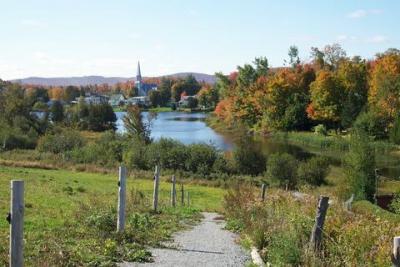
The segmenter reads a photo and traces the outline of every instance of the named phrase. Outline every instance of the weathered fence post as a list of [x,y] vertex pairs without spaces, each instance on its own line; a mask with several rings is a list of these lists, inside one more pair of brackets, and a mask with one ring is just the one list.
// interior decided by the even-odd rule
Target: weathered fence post
[[311,243],[314,247],[314,249],[319,250],[321,245],[323,229],[325,218],[329,204],[328,201],[329,201],[329,197],[324,196],[320,196],[318,205],[315,219],[315,223],[312,230],[311,237]]
[[120,165],[119,170],[119,176],[118,187],[119,185],[118,194],[118,211],[117,228],[117,232],[121,232],[124,230],[125,224],[125,217],[126,197],[126,167]]
[[172,180],[171,197],[171,203],[172,207],[175,207],[176,205],[176,179],[175,175],[172,176]]
[[398,237],[394,237],[393,242],[393,252],[391,256],[393,265],[395,267],[400,267],[400,236],[396,236]]
[[187,205],[189,208],[190,204],[190,195],[188,190],[187,192]]
[[10,209],[11,209],[9,218],[10,226],[10,267],[22,267],[24,263],[23,260],[23,237],[24,215],[24,181],[18,180],[11,180],[11,198]]
[[158,206],[158,201],[159,181],[160,169],[157,165],[155,168],[154,179],[154,183],[153,200],[153,209],[156,213],[157,212]]
[[264,182],[261,187],[261,198],[263,202],[265,199],[266,185]]
[[182,182],[181,187],[181,205],[184,206],[184,186]]

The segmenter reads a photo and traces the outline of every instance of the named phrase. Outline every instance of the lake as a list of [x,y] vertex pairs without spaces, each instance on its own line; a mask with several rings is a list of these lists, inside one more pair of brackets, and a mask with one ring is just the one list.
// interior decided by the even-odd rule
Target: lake
[[[151,137],[157,140],[162,137],[175,139],[185,144],[202,143],[212,144],[219,149],[223,151],[228,151],[233,149],[235,145],[243,138],[238,135],[234,136],[228,135],[221,135],[206,125],[205,118],[209,115],[205,113],[163,112],[159,112],[151,127]],[[283,142],[277,142],[266,138],[258,137],[251,140],[267,155],[279,152],[285,152],[293,155],[298,159],[306,159],[316,154],[320,154],[329,157],[332,165],[340,165],[343,157],[339,152],[328,153],[328,151],[311,150]],[[377,165],[380,170],[382,175],[399,180],[400,172],[400,158],[387,155],[377,155]],[[124,132],[124,127],[122,119],[126,113],[124,112],[116,112],[117,120],[117,128],[118,132]],[[143,117],[146,118],[148,112],[143,112]]]
[[[157,118],[153,121],[151,129],[151,137],[157,140],[162,137],[175,139],[185,144],[202,143],[212,144],[223,151],[232,149],[233,145],[230,141],[222,136],[206,125],[204,121],[207,116],[207,113],[196,113],[174,112],[161,112],[157,114]],[[117,118],[117,128],[118,132],[124,132],[124,127],[122,119],[126,113],[124,112],[116,112]],[[142,112],[143,116],[145,119],[148,115],[147,112]]]

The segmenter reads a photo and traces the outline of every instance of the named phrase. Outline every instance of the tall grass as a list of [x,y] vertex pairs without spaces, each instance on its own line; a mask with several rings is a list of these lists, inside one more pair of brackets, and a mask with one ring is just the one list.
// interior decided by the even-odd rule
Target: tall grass
[[277,190],[269,190],[266,202],[260,202],[254,193],[254,188],[247,186],[241,186],[230,192],[225,199],[225,210],[228,220],[236,223],[228,223],[228,227],[234,224],[243,236],[249,236],[255,245],[260,249],[263,259],[275,266],[390,266],[390,258],[392,238],[399,234],[400,228],[398,224],[400,220],[400,216],[395,216],[390,219],[380,213],[350,213],[343,209],[342,204],[336,198],[330,197],[334,201],[329,207],[324,228],[322,251],[317,254],[310,250],[309,240],[314,220],[316,206],[318,199],[313,196],[306,196],[302,199],[294,198],[289,192]]

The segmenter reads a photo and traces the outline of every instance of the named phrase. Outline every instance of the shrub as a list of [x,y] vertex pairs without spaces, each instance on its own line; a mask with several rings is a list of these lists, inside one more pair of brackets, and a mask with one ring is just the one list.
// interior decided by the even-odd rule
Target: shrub
[[185,162],[185,166],[187,170],[194,173],[198,173],[204,175],[209,175],[216,160],[218,155],[217,150],[212,145],[202,144],[193,144],[188,146],[188,156]]
[[184,168],[185,160],[188,156],[186,151],[186,147],[181,143],[172,139],[166,138],[161,138],[161,139],[152,143],[147,146],[146,155],[145,154],[147,167],[149,169],[153,169],[155,165],[160,165],[164,168],[169,169],[179,169]]
[[254,145],[250,140],[240,142],[235,149],[233,154],[234,164],[236,169],[238,173],[252,175],[254,176],[264,172],[265,170],[265,166],[266,158],[262,153],[260,148]]
[[76,148],[68,154],[73,161],[77,163],[95,163],[108,166],[113,166],[122,161],[123,148],[125,144],[123,137],[119,135],[112,131],[109,131],[102,134],[97,142],[87,145],[81,148]]
[[320,124],[314,127],[314,132],[317,134],[325,136],[327,135],[327,131],[326,127],[322,124]]
[[390,141],[398,145],[399,143],[400,145],[400,116],[398,116],[395,120],[394,124],[389,133]]
[[344,161],[345,173],[350,185],[351,190],[355,195],[356,199],[361,200],[366,199],[372,201],[375,190],[376,177],[375,174],[375,153],[373,148],[370,144],[370,140],[364,131],[353,132],[351,139],[349,152],[347,153]]
[[48,133],[40,138],[38,143],[37,148],[40,152],[49,152],[57,154],[66,152],[83,146],[85,142],[82,136],[78,132],[71,130],[58,129],[52,133]]
[[315,186],[319,186],[326,183],[325,179],[329,171],[329,162],[327,158],[319,157],[312,157],[312,158],[305,162],[301,162],[299,165],[297,174],[298,176],[299,181]]
[[369,112],[364,112],[359,115],[353,125],[353,129],[358,132],[362,131],[366,133],[367,135],[372,137],[375,139],[382,139],[386,137],[387,133],[386,129],[387,127],[387,123],[384,118],[375,113],[371,111]]
[[123,160],[127,166],[137,169],[142,169],[147,170],[149,165],[147,161],[147,147],[142,139],[137,138],[132,140],[127,143],[127,147],[124,152],[123,156]]
[[275,153],[270,156],[267,162],[267,167],[266,176],[273,181],[277,182],[279,186],[283,187],[287,186],[291,189],[295,188],[297,184],[297,171],[298,163],[296,159],[292,155],[285,153],[279,154],[281,153]]

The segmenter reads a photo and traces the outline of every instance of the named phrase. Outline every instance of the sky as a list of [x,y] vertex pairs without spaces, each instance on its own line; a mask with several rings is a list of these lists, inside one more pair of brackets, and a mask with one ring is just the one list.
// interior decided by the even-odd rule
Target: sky
[[34,76],[45,77],[55,77],[97,75],[130,77],[135,76],[137,63],[141,61],[142,76],[156,76],[180,72],[200,72],[212,74],[218,71],[229,73],[235,70],[237,66],[252,62],[255,57],[266,56],[273,67],[282,66],[287,56],[289,46],[296,45],[299,49],[302,61],[309,61],[311,47],[322,47],[327,44],[340,43],[349,56],[359,55],[365,58],[373,58],[377,52],[382,52],[391,47],[400,48],[400,1],[394,0],[238,0],[150,0],[146,1],[124,0],[0,0],[0,79],[7,80]]

